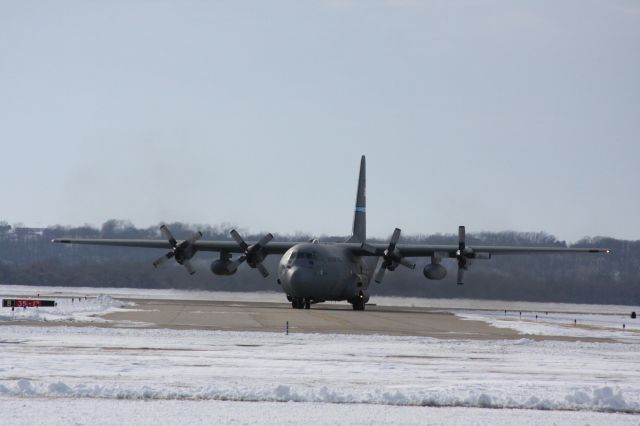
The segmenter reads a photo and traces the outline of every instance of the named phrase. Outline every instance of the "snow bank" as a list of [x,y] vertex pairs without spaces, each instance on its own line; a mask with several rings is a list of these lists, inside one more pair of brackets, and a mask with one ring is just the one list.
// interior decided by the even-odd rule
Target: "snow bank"
[[369,389],[364,392],[353,390],[323,386],[318,388],[287,385],[275,385],[268,387],[231,387],[227,385],[203,386],[188,389],[153,385],[87,384],[69,385],[60,381],[52,383],[36,383],[26,379],[21,379],[12,383],[0,385],[0,396],[97,398],[160,400],[211,400],[265,402],[305,402],[351,404],[371,404],[401,406],[455,407],[498,408],[550,410],[584,410],[606,412],[640,413],[640,405],[637,400],[627,401],[622,390],[608,386],[577,388],[563,395],[551,392],[532,389],[527,392],[514,392],[513,388],[507,393],[501,390],[488,388],[482,391],[466,390],[462,387],[448,387],[430,390],[408,390]]

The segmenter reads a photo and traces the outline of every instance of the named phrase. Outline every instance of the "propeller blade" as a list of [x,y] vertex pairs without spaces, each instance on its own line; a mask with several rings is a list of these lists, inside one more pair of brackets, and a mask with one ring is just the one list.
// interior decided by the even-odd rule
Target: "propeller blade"
[[465,227],[463,226],[459,226],[458,232],[459,236],[459,249],[463,252],[466,246],[466,236]]
[[169,230],[165,225],[161,225],[160,230],[162,234],[169,242],[172,248],[176,247],[177,243],[176,239],[173,236]]
[[464,273],[465,269],[464,268],[459,266],[457,272],[457,283],[458,285],[462,285],[464,284],[463,279],[464,281]]
[[265,266],[261,263],[257,263],[259,264],[256,264],[256,267],[263,277],[265,278],[269,276],[269,272]]
[[400,258],[399,261],[400,264],[410,269],[415,269],[416,265],[415,263],[410,261],[405,258]]
[[188,259],[185,259],[182,264],[186,269],[190,275],[196,274],[191,263]]
[[269,242],[273,239],[273,235],[271,233],[267,233],[262,239],[260,239],[256,245],[256,246],[261,247],[263,247]]
[[159,266],[166,262],[167,260],[172,258],[174,255],[175,254],[171,251],[157,259],[153,262],[153,266],[157,268]]
[[373,246],[367,243],[362,243],[361,245],[361,249],[371,254],[375,255],[379,255],[379,251]]
[[200,231],[198,231],[188,240],[189,244],[192,244],[199,240],[203,235]]
[[395,229],[392,235],[389,245],[389,252],[393,252],[398,241],[401,233],[401,231],[399,228],[395,228]]
[[241,256],[229,264],[230,271],[232,270],[236,270],[239,266],[241,264],[246,260],[246,256],[244,255]]
[[382,264],[376,273],[376,274],[374,278],[375,282],[380,283],[381,283],[384,277],[386,270],[386,269]]
[[230,230],[231,237],[236,241],[243,251],[245,251],[249,248],[247,244],[235,229]]

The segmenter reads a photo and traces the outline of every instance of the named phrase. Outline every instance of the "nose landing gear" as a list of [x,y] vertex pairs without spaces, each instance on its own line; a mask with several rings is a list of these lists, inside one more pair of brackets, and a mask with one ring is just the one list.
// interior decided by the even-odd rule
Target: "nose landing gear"
[[311,298],[296,297],[292,297],[291,300],[293,309],[310,309],[311,303]]

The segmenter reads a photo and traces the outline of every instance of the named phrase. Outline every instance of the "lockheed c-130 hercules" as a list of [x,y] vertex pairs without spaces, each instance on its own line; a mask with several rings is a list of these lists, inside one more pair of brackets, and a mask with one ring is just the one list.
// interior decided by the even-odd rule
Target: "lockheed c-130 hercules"
[[[53,243],[82,244],[169,249],[168,253],[153,262],[156,267],[172,258],[185,267],[190,274],[196,273],[189,260],[199,251],[219,252],[219,258],[211,262],[211,271],[217,275],[233,275],[241,264],[245,263],[266,277],[270,274],[262,263],[267,255],[283,255],[278,266],[278,281],[294,309],[310,308],[311,304],[327,301],[346,301],[352,304],[354,310],[364,310],[369,297],[369,286],[372,279],[379,284],[387,271],[393,271],[399,266],[415,269],[415,263],[408,258],[430,257],[431,261],[424,267],[423,274],[429,280],[440,280],[446,277],[447,269],[441,264],[442,258],[454,258],[457,263],[457,284],[463,284],[464,274],[474,260],[489,259],[494,255],[521,254],[609,253],[608,249],[596,248],[520,247],[502,246],[470,246],[465,243],[465,226],[458,227],[459,240],[457,245],[398,244],[402,230],[395,228],[388,244],[367,243],[366,238],[366,169],[365,156],[361,157],[352,235],[345,243],[321,243],[316,240],[308,242],[272,242],[273,236],[269,233],[253,244],[246,243],[235,229],[230,232],[233,241],[212,241],[200,240],[202,234],[198,232],[188,240],[179,241],[174,238],[168,228],[163,225],[159,228],[166,240],[116,239],[54,239]],[[233,260],[233,254],[239,255]]]

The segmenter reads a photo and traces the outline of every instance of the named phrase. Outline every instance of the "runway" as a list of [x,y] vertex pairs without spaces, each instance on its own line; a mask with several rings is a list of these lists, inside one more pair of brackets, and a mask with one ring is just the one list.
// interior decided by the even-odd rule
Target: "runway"
[[[353,311],[348,303],[331,302],[312,305],[310,310],[293,309],[281,293],[246,293],[167,290],[116,289],[40,287],[36,293],[28,286],[10,286],[2,297],[21,297],[32,298],[38,295],[58,301],[58,308],[0,313],[0,319],[9,323],[46,326],[67,325],[128,328],[154,328],[285,333],[288,324],[289,333],[312,333],[430,337],[444,339],[471,339],[475,340],[518,339],[605,342],[627,340],[631,337],[637,340],[640,332],[638,325],[625,320],[623,314],[635,308],[602,305],[547,304],[526,302],[375,297],[365,311]],[[625,334],[616,330],[624,321],[628,322]]]
[[363,312],[353,311],[348,304],[314,304],[310,310],[291,309],[291,305],[284,303],[220,301],[207,301],[130,299],[135,305],[134,309],[107,314],[102,317],[120,324],[128,322],[143,323],[163,328],[241,331],[284,332],[288,321],[290,332],[320,333],[403,335],[437,337],[435,338],[514,339],[523,337],[515,331],[493,327],[483,322],[464,320],[446,311],[438,309],[382,306],[367,306],[367,310]]

